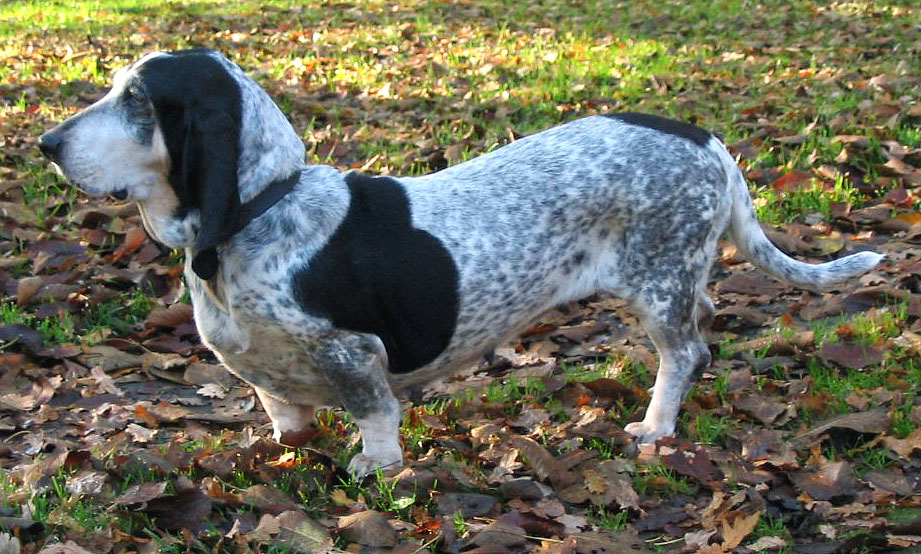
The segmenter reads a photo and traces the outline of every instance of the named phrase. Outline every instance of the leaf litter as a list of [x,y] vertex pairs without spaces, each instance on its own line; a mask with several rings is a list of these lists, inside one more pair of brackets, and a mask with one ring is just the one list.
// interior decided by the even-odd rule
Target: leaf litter
[[[621,10],[634,35],[703,49],[699,59],[722,59],[719,78],[698,61],[683,61],[681,79],[667,72],[650,77],[638,106],[616,89],[593,93],[606,79],[630,86],[622,70],[573,86],[568,99],[521,87],[505,98],[478,96],[531,71],[521,54],[478,45],[505,8],[452,1],[429,7],[446,26],[429,30],[401,3],[389,12],[351,4],[287,7],[271,5],[248,15],[199,14],[175,5],[122,39],[96,37],[75,49],[34,30],[5,41],[4,62],[14,69],[39,64],[42,74],[14,73],[5,85],[0,122],[0,283],[4,316],[0,326],[0,552],[262,551],[275,543],[296,552],[364,551],[537,552],[854,552],[918,546],[921,479],[921,410],[916,409],[921,344],[920,147],[910,130],[918,125],[919,67],[885,60],[918,11],[908,7],[849,13],[851,7],[811,8],[812,23],[798,16],[795,5],[773,6],[783,25],[757,14],[735,19],[745,32],[714,48],[680,18],[641,3]],[[312,160],[381,173],[413,173],[445,167],[552,123],[607,109],[636,109],[698,116],[725,111],[734,117],[719,124],[754,184],[774,193],[778,207],[849,182],[862,196],[797,207],[798,221],[764,225],[772,240],[792,256],[826,260],[862,248],[885,251],[888,262],[863,280],[822,295],[809,295],[752,271],[727,242],[709,285],[719,310],[707,337],[716,359],[685,404],[678,437],[637,451],[622,426],[641,417],[656,363],[647,340],[621,301],[599,296],[552,311],[520,339],[475,369],[427,391],[422,405],[409,409],[403,433],[407,468],[397,476],[351,482],[343,466],[356,447],[354,427],[340,410],[321,411],[316,426],[292,448],[276,444],[251,390],[225,372],[198,339],[184,293],[179,258],[147,237],[133,205],[91,201],[34,172],[36,133],[97,98],[109,71],[133,56],[112,53],[178,47],[168,35],[227,50],[253,47],[293,61],[281,70],[247,59],[305,137]],[[558,10],[533,7],[510,19],[508,31],[521,46],[560,39]],[[341,64],[336,55],[372,55],[386,83],[362,88],[341,80],[313,80]],[[620,39],[602,38],[541,53],[546,68],[580,58],[582,48],[612,49]],[[356,54],[365,25],[393,30],[394,45]],[[104,72],[89,83],[55,72],[90,59]],[[846,98],[840,111],[821,111],[825,98]],[[609,5],[588,2],[581,8],[609,15]],[[905,59],[918,54],[916,43],[901,43]],[[802,60],[805,51],[819,56],[819,69]],[[772,61],[781,54],[793,59],[784,67]],[[367,156],[362,143],[382,147]]]

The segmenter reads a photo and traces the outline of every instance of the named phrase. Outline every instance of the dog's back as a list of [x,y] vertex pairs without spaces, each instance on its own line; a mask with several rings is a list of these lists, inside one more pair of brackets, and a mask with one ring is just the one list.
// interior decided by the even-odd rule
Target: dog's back
[[[698,252],[686,250],[692,243],[708,250],[706,260],[711,260],[715,241],[728,225],[730,199],[726,177],[717,154],[687,139],[607,117],[599,116],[582,119],[528,137],[473,160],[424,177],[402,179],[412,208],[413,224],[437,237],[459,263],[461,311],[452,343],[463,349],[475,343],[480,351],[518,331],[547,309],[603,289],[630,299],[650,280],[696,279],[683,271],[691,259],[702,261]],[[663,264],[673,269],[668,275],[660,272]]]

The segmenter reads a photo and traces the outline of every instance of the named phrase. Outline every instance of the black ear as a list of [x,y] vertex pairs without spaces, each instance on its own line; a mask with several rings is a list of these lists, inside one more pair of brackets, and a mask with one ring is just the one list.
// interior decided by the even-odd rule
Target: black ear
[[208,106],[194,106],[187,109],[186,118],[189,123],[186,130],[184,153],[183,181],[188,197],[200,211],[200,227],[193,250],[192,269],[202,279],[211,279],[218,269],[218,259],[215,247],[232,236],[240,210],[240,205],[237,176],[239,149],[239,121],[218,107]]
[[172,52],[151,58],[142,65],[138,72],[150,97],[163,133],[171,162],[169,181],[179,201],[177,217],[195,208],[200,212],[200,226],[193,249],[192,269],[202,279],[211,279],[219,268],[216,247],[234,234],[240,207],[237,177],[242,106],[239,86],[213,52],[202,50]]

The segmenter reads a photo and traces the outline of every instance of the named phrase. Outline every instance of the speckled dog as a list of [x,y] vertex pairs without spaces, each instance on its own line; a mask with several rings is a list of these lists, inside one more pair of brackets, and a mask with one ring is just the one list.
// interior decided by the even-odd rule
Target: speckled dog
[[41,137],[40,148],[76,186],[88,193],[136,200],[148,232],[165,245],[187,250],[186,274],[200,336],[230,370],[253,386],[273,423],[276,438],[309,425],[316,406],[340,403],[352,414],[363,436],[363,450],[349,465],[358,474],[402,463],[397,427],[401,418],[394,389],[421,384],[473,363],[499,343],[523,330],[547,309],[603,290],[628,300],[660,353],[660,364],[646,419],[626,428],[643,442],[673,433],[679,406],[697,375],[710,364],[710,354],[698,331],[698,322],[710,318],[714,307],[703,291],[719,237],[727,230],[742,254],[769,274],[804,288],[817,289],[864,273],[882,257],[867,251],[815,266],[788,258],[767,240],[755,217],[744,178],[720,141],[698,127],[652,116],[632,113],[590,117],[547,130],[446,170],[418,178],[371,177],[323,166],[305,166],[302,140],[270,98],[235,65],[214,52],[196,51],[151,54],[116,74],[114,88],[98,102]]

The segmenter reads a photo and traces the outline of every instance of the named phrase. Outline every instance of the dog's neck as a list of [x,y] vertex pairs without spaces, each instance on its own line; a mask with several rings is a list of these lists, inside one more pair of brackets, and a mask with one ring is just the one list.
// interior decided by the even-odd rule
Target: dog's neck
[[198,232],[200,218],[197,210],[191,210],[184,213],[179,213],[179,202],[174,192],[165,181],[149,198],[138,199],[138,206],[143,224],[149,235],[159,242],[171,248],[186,248],[194,244]]

